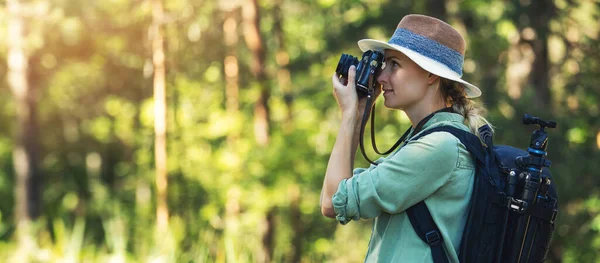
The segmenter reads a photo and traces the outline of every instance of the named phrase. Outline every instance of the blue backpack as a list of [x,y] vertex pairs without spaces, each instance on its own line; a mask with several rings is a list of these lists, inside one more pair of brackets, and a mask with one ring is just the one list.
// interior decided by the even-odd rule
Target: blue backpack
[[[479,262],[543,262],[548,252],[558,210],[558,197],[549,169],[550,161],[544,158],[546,154],[547,137],[543,126],[554,128],[545,122],[533,133],[531,144],[527,151],[505,145],[493,146],[491,128],[486,125],[479,129],[481,140],[473,134],[453,127],[445,126],[429,129],[410,139],[415,140],[435,132],[447,132],[458,138],[476,160],[476,175],[468,215],[459,250],[459,260],[464,263]],[[417,235],[430,246],[434,263],[449,262],[442,246],[443,240],[438,228],[433,220],[425,203],[421,201],[407,210],[410,221]]]

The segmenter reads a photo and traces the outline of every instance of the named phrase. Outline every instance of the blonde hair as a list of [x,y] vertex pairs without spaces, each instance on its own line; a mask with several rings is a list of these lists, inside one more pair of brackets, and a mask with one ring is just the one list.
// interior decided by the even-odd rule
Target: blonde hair
[[493,127],[489,121],[483,116],[487,115],[487,110],[482,106],[471,100],[466,97],[466,92],[464,86],[457,82],[440,77],[440,83],[439,85],[441,93],[446,102],[452,105],[453,111],[464,116],[464,124],[470,129],[471,133],[479,136],[478,128],[486,124],[494,131]]

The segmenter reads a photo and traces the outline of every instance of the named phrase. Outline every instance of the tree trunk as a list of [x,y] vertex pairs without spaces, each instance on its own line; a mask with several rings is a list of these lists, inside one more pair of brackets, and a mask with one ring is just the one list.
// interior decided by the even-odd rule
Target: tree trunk
[[291,90],[291,79],[288,67],[289,61],[289,55],[286,49],[285,41],[285,37],[282,25],[283,24],[282,5],[282,0],[277,0],[274,9],[274,15],[275,19],[274,24],[274,33],[276,37],[278,45],[278,51],[277,49],[276,59],[278,66],[277,78],[279,87],[284,97],[284,101],[286,105],[287,117],[285,121],[284,130],[287,134],[293,130],[292,124],[293,120],[293,96]]
[[273,258],[274,245],[275,223],[275,219],[276,211],[274,207],[273,207],[266,213],[265,224],[266,227],[263,234],[262,243],[262,262],[269,263],[267,262],[272,262]]
[[[236,18],[238,8],[234,7],[230,10],[225,10],[226,16],[223,24],[224,42],[227,48],[227,54],[224,60],[225,83],[226,101],[226,107],[227,113],[231,116],[237,116],[239,108],[239,69],[236,49],[238,42],[238,32],[237,30],[238,22]],[[230,131],[227,138],[228,142],[232,145],[234,144],[238,136],[238,135]]]
[[[259,5],[257,0],[247,0],[250,2],[243,5],[244,29],[244,35],[246,43],[252,54],[252,58],[251,71],[260,88],[259,97],[254,108],[254,130],[256,142],[260,145],[265,146],[269,143],[269,110],[268,103],[270,96],[270,91],[266,82],[265,61],[265,45],[262,37],[260,33],[260,22]],[[266,228],[263,234],[262,243],[262,249],[261,262],[270,262],[272,258],[274,246],[273,237],[274,239],[275,215],[275,208],[271,208],[265,216],[265,220]]]
[[535,55],[535,58],[533,62],[532,73],[530,77],[530,82],[536,90],[538,106],[545,109],[551,102],[550,85],[550,65],[548,51],[549,23],[551,19],[556,13],[556,8],[552,1],[531,1],[531,7],[529,11],[530,20],[537,35],[537,38],[530,42]]
[[304,239],[304,228],[302,222],[302,214],[300,210],[300,206],[301,196],[300,187],[295,184],[291,189],[290,193],[291,199],[290,210],[290,218],[294,234],[292,241],[293,250],[292,254],[292,258],[291,262],[297,263],[301,262],[302,254]]
[[517,11],[512,14],[513,21],[517,26],[520,32],[520,36],[517,42],[512,44],[509,50],[509,68],[507,71],[507,79],[509,86],[509,95],[514,99],[518,99],[521,95],[521,91],[524,86],[531,85],[536,92],[534,102],[538,108],[545,108],[549,105],[551,100],[550,87],[550,64],[548,54],[549,21],[556,15],[556,8],[551,1],[533,1],[529,2],[517,1],[513,1]]
[[29,222],[38,216],[41,203],[38,164],[38,155],[39,147],[37,139],[36,98],[28,79],[28,58],[25,50],[25,23],[23,15],[24,8],[19,0],[9,0],[7,4],[8,16],[8,83],[15,98],[17,110],[16,109],[17,124],[13,154],[13,162],[16,178],[15,201],[15,219],[17,226],[17,238],[21,246],[28,238],[28,230]]
[[251,71],[254,77],[259,84],[261,91],[258,99],[255,105],[254,112],[254,126],[255,138],[258,144],[263,146],[268,144],[269,136],[269,111],[268,104],[270,93],[266,83],[265,62],[265,55],[264,42],[260,33],[260,25],[259,6],[257,0],[247,0],[250,2],[243,5],[244,27],[244,34],[247,45],[251,51],[253,59],[251,67]]
[[155,154],[156,176],[157,204],[157,208],[156,213],[158,230],[162,232],[167,229],[168,225],[167,188],[167,163],[166,140],[166,108],[165,75],[165,55],[163,45],[163,37],[162,26],[164,18],[162,0],[152,0],[152,8],[153,20],[151,33],[152,37],[153,60],[154,72],[154,110],[155,120],[154,124],[155,128]]

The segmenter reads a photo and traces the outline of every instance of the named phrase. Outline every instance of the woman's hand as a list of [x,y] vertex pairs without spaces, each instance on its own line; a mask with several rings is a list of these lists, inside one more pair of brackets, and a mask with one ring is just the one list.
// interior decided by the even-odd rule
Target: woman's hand
[[356,68],[353,64],[350,68],[348,72],[348,78],[346,86],[341,81],[335,72],[332,77],[333,88],[333,92],[341,111],[342,111],[342,116],[355,117],[356,112],[358,108],[358,97],[355,86],[355,80]]
[[[345,79],[340,80],[335,73],[332,80],[334,88],[334,95],[343,114],[349,117],[354,112],[361,119],[363,114],[366,107],[367,97],[363,96],[359,98],[355,87],[355,77],[356,71],[355,66],[351,66],[349,70],[347,82]],[[381,86],[378,82],[374,89],[372,103],[374,103],[381,93]],[[348,84],[344,84],[345,81]]]

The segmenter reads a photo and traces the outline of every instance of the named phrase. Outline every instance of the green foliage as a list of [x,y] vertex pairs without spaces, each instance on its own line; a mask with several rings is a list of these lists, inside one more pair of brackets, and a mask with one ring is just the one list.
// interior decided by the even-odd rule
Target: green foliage
[[[343,227],[320,215],[319,200],[326,164],[338,130],[340,113],[332,95],[330,77],[342,52],[360,56],[356,41],[362,38],[387,39],[405,13],[434,13],[426,0],[414,5],[406,1],[343,1],[335,0],[301,1],[281,0],[259,1],[266,79],[256,79],[252,73],[253,53],[246,43],[248,23],[243,21],[242,1],[166,1],[165,39],[167,76],[168,202],[171,223],[166,234],[155,231],[154,143],[151,44],[149,34],[151,7],[147,1],[110,1],[27,1],[32,13],[27,19],[27,47],[30,84],[37,94],[43,210],[31,229],[35,241],[29,251],[22,251],[15,240],[13,147],[16,112],[7,82],[7,64],[0,64],[0,87],[5,93],[0,102],[0,262],[29,257],[32,262],[260,262],[266,248],[271,247],[273,262],[363,262],[370,234],[370,222],[357,222]],[[531,1],[445,0],[445,18],[464,33],[468,43],[464,77],[482,88],[484,94],[480,101],[489,109],[489,118],[497,129],[496,142],[526,148],[532,128],[519,124],[524,112],[558,121],[558,128],[550,132],[549,157],[553,162],[552,170],[560,197],[560,213],[548,262],[600,262],[600,205],[598,176],[600,152],[599,89],[600,51],[599,2],[553,0],[548,25],[536,26]],[[410,124],[404,113],[387,110],[379,102],[375,130],[380,149],[388,149]],[[533,29],[535,38],[547,37],[547,52],[549,87],[536,87],[529,78],[544,69],[533,67],[527,59],[534,40],[526,40]],[[269,144],[261,145],[255,140],[255,107],[263,87],[269,91]],[[238,70],[239,109],[228,111],[226,56],[236,56]],[[237,42],[232,48],[224,44],[224,19],[231,11],[236,21]],[[0,6],[0,32],[6,32],[7,8]],[[7,61],[7,37],[0,37],[0,59]],[[289,91],[279,78],[287,73],[290,78]],[[367,166],[367,162],[357,153],[356,166]],[[544,89],[551,95],[547,101],[539,98]],[[264,241],[270,228],[273,241]]]

